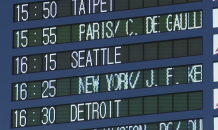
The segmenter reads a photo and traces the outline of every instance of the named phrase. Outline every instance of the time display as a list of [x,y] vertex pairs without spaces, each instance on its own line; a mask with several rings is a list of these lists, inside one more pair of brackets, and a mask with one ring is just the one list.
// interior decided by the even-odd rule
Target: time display
[[59,79],[53,79],[37,81],[26,82],[18,83],[14,83],[12,86],[13,93],[12,98],[13,101],[18,101],[34,99],[47,98],[73,95],[104,92],[109,92],[134,89],[156,87],[161,86],[183,84],[187,84],[199,82],[202,82],[202,69],[203,65],[188,65],[186,66],[179,66],[163,68],[150,69],[134,71],[124,72],[120,72],[108,74],[102,74],[85,76],[65,78]]
[[141,17],[130,18],[113,20],[96,22],[90,23],[85,23],[69,25],[56,26],[50,27],[30,29],[26,29],[18,30],[14,31],[14,42],[13,44],[14,48],[22,48],[36,46],[51,45],[55,44],[64,43],[84,41],[101,39],[105,39],[117,37],[126,37],[139,35],[148,34],[168,32],[202,28],[202,11],[193,11],[189,12],[184,12],[169,14]]
[[98,13],[102,13],[114,11],[127,10],[131,9],[144,8],[158,6],[187,3],[194,2],[199,2],[203,0],[164,0],[166,1],[158,0],[57,0],[55,1],[46,1],[42,2],[26,3],[18,4],[14,5],[14,22],[19,22],[33,20],[46,19],[62,17],[81,15]]
[[183,120],[171,121],[167,121],[155,123],[147,123],[134,125],[130,125],[111,127],[103,128],[87,129],[85,130],[181,130],[203,130],[203,119],[189,119],[187,120]]
[[198,55],[202,55],[202,36],[197,38],[181,39],[175,40],[158,42],[137,44],[121,46],[117,46],[101,48],[89,49],[85,50],[81,50],[62,52],[58,52],[46,54],[41,54],[13,57],[13,74],[21,74],[37,72],[48,71],[60,70],[65,69],[70,69],[88,67],[95,66],[108,65],[124,63],[137,62],[142,61],[172,58],[190,56]]
[[[117,47],[105,48],[99,48],[84,50],[73,51],[61,52],[46,54],[40,54],[25,56],[14,57],[14,65],[13,63],[14,69],[13,74],[21,74],[37,72],[46,71],[51,71],[64,69],[89,67],[92,66],[106,65],[113,64],[118,64],[122,63],[123,58],[122,60],[121,51],[126,51],[124,47],[123,50],[121,46],[115,46]],[[129,57],[124,55],[125,58]],[[107,56],[104,55],[107,54]]]
[[122,117],[142,115],[149,114],[153,114],[171,112],[183,111],[194,110],[198,110],[202,109],[202,103],[203,105],[202,96],[202,91],[193,91],[195,92],[178,93],[163,95],[158,95],[143,97],[138,97],[122,99],[111,100],[105,101],[98,101],[83,103],[70,104],[55,106],[48,106],[36,108],[31,108],[12,110],[12,128],[24,127],[40,125],[45,125],[63,123],[67,123],[79,121],[85,121],[92,120],[113,118]]

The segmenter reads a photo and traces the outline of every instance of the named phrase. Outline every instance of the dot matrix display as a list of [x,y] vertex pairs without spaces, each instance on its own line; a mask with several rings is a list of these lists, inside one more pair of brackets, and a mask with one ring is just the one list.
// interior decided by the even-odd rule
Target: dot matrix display
[[23,48],[35,46],[40,46],[57,44],[73,42],[85,41],[102,39],[106,39],[120,37],[127,37],[141,35],[146,34],[150,34],[179,31],[202,28],[202,18],[203,16],[202,11],[192,11],[188,12],[183,12],[168,14],[140,17],[129,18],[104,21],[100,21],[89,23],[84,23],[69,25],[46,27],[39,28],[27,29],[18,30],[14,31],[14,42],[13,44],[14,48]]
[[103,101],[97,101],[84,103],[70,104],[61,105],[55,106],[49,106],[34,108],[29,108],[14,110],[12,110],[12,128],[26,127],[30,126],[43,125],[49,125],[54,124],[75,122],[93,120],[114,118],[132,116],[151,114],[163,113],[170,112],[187,111],[194,110],[201,110],[203,105],[202,98],[202,91],[193,91],[195,92],[178,93],[163,95],[158,95],[150,96],[119,99]]
[[58,79],[51,79],[47,80],[26,82],[18,83],[13,83],[12,87],[13,91],[12,96],[13,101],[18,101],[34,99],[47,98],[65,96],[75,95],[82,94],[86,94],[104,92],[109,92],[124,90],[128,90],[153,87],[173,85],[186,84],[201,82],[203,81],[202,76],[203,72],[202,71],[203,65],[189,65],[187,66],[179,66],[164,68],[149,69],[143,70],[124,72],[120,72],[108,74],[102,74],[86,76],[75,77]]
[[55,1],[46,1],[40,2],[26,3],[18,4],[14,5],[14,22],[19,22],[32,20],[49,19],[61,17],[75,16],[80,15],[93,14],[98,13],[102,13],[116,11],[127,10],[143,8],[153,7],[158,6],[162,6],[176,4],[182,4],[186,3],[199,2],[203,0],[164,0],[166,1],[158,0],[57,0]]
[[[203,22],[208,15],[204,10],[202,3],[206,1],[198,0],[52,0],[46,1],[38,0],[20,1],[18,0],[9,6],[5,3],[5,7],[11,7],[13,14],[4,18],[6,27],[11,27],[8,31],[3,27],[5,36],[10,36],[10,38],[2,38],[5,40],[3,53],[7,52],[11,54],[5,57],[10,60],[10,70],[7,69],[3,70],[4,76],[0,76],[2,85],[8,93],[0,95],[6,95],[10,98],[7,109],[2,106],[2,117],[6,120],[7,127],[3,124],[4,129],[42,129],[42,130],[51,128],[59,130],[66,125],[72,125],[68,129],[99,130],[198,130],[203,130],[203,118],[204,120],[204,127],[208,124],[204,114],[199,114],[199,112],[205,112],[205,100],[208,98],[203,95],[208,94],[201,82],[208,84],[207,80],[203,79],[203,68],[209,68],[205,61],[199,60],[207,49],[203,42],[207,36],[198,32],[206,32],[207,24],[203,28]],[[190,113],[189,117],[179,117],[175,119],[175,115],[183,113]],[[100,69],[93,73],[91,67],[102,68],[97,66],[105,66],[105,71]],[[82,98],[63,103],[62,101],[81,96]],[[140,95],[136,92],[149,90],[149,95],[143,94]],[[173,114],[172,118],[161,120],[163,116]],[[75,46],[79,45],[76,50],[68,48],[68,45]],[[69,71],[79,73],[71,75],[67,71],[71,69],[80,69]],[[40,78],[40,72],[47,72],[42,74],[48,75],[44,78]],[[158,121],[145,118],[152,117],[158,116]],[[121,120],[125,123],[112,124],[116,120]],[[134,119],[143,117],[147,120],[138,122],[140,121]],[[101,125],[98,124],[99,121],[90,121],[91,120],[103,120]],[[94,43],[99,39],[98,43],[102,42],[101,46]],[[135,122],[127,122],[131,117]],[[59,50],[62,46],[69,49]],[[171,62],[164,67],[165,61]],[[31,49],[36,49],[35,53],[30,52]],[[121,94],[117,97],[112,96],[117,93]],[[122,71],[117,64],[122,64]],[[109,41],[113,41],[116,44],[111,45]],[[131,40],[127,43],[122,42],[129,39]],[[46,46],[53,50],[45,50]],[[10,116],[5,118],[4,112]],[[138,42],[132,40],[140,38]],[[43,102],[40,106],[35,104]],[[163,89],[166,93],[159,91]],[[97,20],[96,17],[103,17]],[[54,103],[47,103],[52,100]],[[123,12],[124,16],[119,16]],[[38,53],[37,49],[42,49]],[[9,75],[4,73],[9,71]],[[94,123],[90,125],[88,121]],[[67,76],[62,72],[68,73]],[[88,96],[89,100],[84,99]],[[58,75],[52,75],[53,72]],[[179,63],[174,64],[177,60]],[[36,22],[35,26],[31,26]],[[183,35],[187,32],[187,36]],[[92,41],[90,45],[88,41]],[[157,66],[153,64],[161,64]],[[26,104],[29,102],[33,104]]]
[[103,128],[87,129],[85,130],[163,130],[161,129],[168,130],[174,130],[178,129],[185,130],[203,130],[203,119],[187,119],[189,120],[184,120],[170,121],[166,121],[155,123],[147,123],[141,124],[127,125],[112,127]]
[[203,50],[202,45],[202,40],[201,36],[196,38],[174,40],[149,43],[134,44],[130,45],[118,46],[99,48],[79,50],[63,52],[57,52],[46,54],[40,54],[24,56],[14,57],[13,60],[13,74],[22,74],[38,72],[47,71],[61,70],[66,69],[71,69],[89,67],[95,66],[112,65],[124,63],[127,63],[143,61],[163,59],[170,58],[184,57],[191,56],[202,55]]

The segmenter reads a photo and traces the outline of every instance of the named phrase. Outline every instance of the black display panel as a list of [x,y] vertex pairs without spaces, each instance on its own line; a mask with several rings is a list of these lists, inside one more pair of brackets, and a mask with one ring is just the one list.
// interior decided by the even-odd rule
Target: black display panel
[[[154,87],[172,85],[183,84],[187,84],[201,82],[203,81],[202,74],[203,65],[189,65],[185,66],[178,66],[163,68],[159,68],[142,70],[138,70],[125,72],[121,72],[106,74],[90,75],[88,76],[72,77],[57,79],[52,79],[37,81],[14,83],[12,85],[12,101],[19,101],[35,99],[57,97],[74,95],[83,94],[97,93],[104,92],[111,92],[116,91],[137,89]],[[179,105],[181,100],[184,95],[179,95],[174,97],[175,103],[176,105],[178,102],[178,106],[173,109],[177,111],[185,109]],[[197,95],[191,95],[194,99]],[[163,106],[167,104],[167,102],[163,102]],[[173,97],[166,97],[166,99],[170,99]],[[138,112],[140,110],[132,110]],[[164,99],[165,97],[161,98]]]
[[203,0],[188,0],[190,1],[184,0],[153,0],[56,0],[54,1],[47,1],[30,3],[26,3],[18,4],[14,5],[14,22],[19,22],[32,20],[49,19],[61,17],[75,16],[80,15],[84,15],[98,13],[102,13],[116,11],[127,10],[152,7],[176,4],[181,4],[193,2],[199,2]]
[[[176,104],[173,101],[174,97],[182,94],[182,93],[176,93],[172,94],[162,95],[129,98],[105,101],[97,101],[85,103],[69,104],[53,106],[49,106],[32,108],[27,108],[15,110],[12,110],[12,114],[11,127],[14,128],[33,126],[41,125],[45,125],[75,122],[80,121],[84,121],[102,119],[114,118],[131,116],[142,115],[147,114],[146,111],[152,111],[156,108],[157,109],[156,114],[158,113],[175,112],[174,108]],[[184,101],[180,105],[186,109],[181,111],[201,110],[203,105],[203,95],[202,91],[196,91],[194,92],[187,92],[183,94],[183,98],[179,99],[182,100]],[[153,99],[150,104],[147,104],[146,101],[150,100],[152,96]],[[155,106],[154,108],[149,107],[150,105]],[[191,97],[195,94],[195,98]],[[167,105],[162,104],[165,102]]]
[[165,121],[156,123],[152,123],[136,124],[127,125],[119,126],[109,127],[103,128],[85,129],[83,130],[203,130],[203,119],[185,119],[187,120],[183,120]]
[[170,58],[185,57],[197,55],[203,55],[202,41],[202,37],[196,37],[198,38],[193,38],[177,40],[163,41],[159,42],[147,43],[134,44],[130,45],[118,46],[99,48],[72,51],[60,52],[56,52],[48,54],[41,54],[13,57],[13,73],[14,75],[18,74],[35,73],[35,72],[50,71],[67,69],[71,69],[87,67],[107,65],[136,62],[151,60],[154,60]]
[[111,20],[107,21],[99,21],[91,23],[85,23],[69,25],[55,26],[51,27],[37,28],[29,29],[15,30],[14,35],[13,48],[23,48],[27,47],[40,46],[57,44],[73,42],[85,41],[103,39],[134,36],[146,34],[150,34],[168,32],[179,31],[193,29],[197,29],[202,28],[203,23],[202,22],[202,18],[203,16],[202,11],[198,10],[200,11],[183,12],[168,14],[158,15],[152,16],[138,17],[122,19]]

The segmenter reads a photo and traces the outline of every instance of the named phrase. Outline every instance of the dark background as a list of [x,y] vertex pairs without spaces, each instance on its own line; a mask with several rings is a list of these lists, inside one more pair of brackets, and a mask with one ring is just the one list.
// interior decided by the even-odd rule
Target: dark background
[[[76,16],[44,20],[30,21],[29,22],[13,23],[13,4],[33,2],[33,0],[14,0],[12,1],[0,1],[1,12],[0,15],[1,19],[0,30],[1,42],[0,46],[1,50],[0,79],[1,86],[0,99],[1,103],[0,114],[1,129],[6,130],[11,130],[11,110],[16,109],[34,107],[48,106],[52,105],[65,104],[96,101],[100,99],[103,100],[124,98],[131,97],[145,96],[163,94],[191,91],[203,90],[203,110],[180,112],[130,117],[90,121],[78,122],[62,124],[42,126],[35,127],[19,128],[19,130],[55,130],[72,129],[72,130],[103,127],[117,126],[121,125],[147,123],[154,122],[158,122],[170,120],[179,120],[193,118],[203,118],[203,130],[208,130],[213,129],[213,116],[218,116],[218,111],[213,110],[213,90],[217,85],[217,83],[213,83],[213,61],[217,61],[218,56],[212,56],[213,44],[213,34],[218,33],[218,29],[212,29],[212,7],[218,7],[218,2],[214,2],[211,0],[203,0],[203,2],[168,6],[149,8],[133,10],[81,16]],[[56,98],[33,100],[18,102],[11,102],[12,84],[14,82],[18,82],[66,77],[85,75],[91,75],[101,73],[110,73],[118,71],[124,71],[153,68],[191,64],[198,64],[203,63],[203,83],[194,84],[160,87],[149,89],[142,89],[127,91],[122,91],[82,95]],[[185,38],[203,36],[203,56],[197,56],[180,58],[138,62],[136,63],[129,63],[116,65],[104,66],[85,68],[81,68],[69,70],[64,70],[49,72],[43,72],[31,74],[19,75],[12,75],[12,57],[20,55],[28,55],[40,53],[48,53],[58,51],[62,51],[70,49],[74,50],[79,49],[91,48],[129,44],[140,42],[151,42],[155,41]],[[198,10],[203,8],[203,28],[201,29],[163,33],[121,38],[117,38],[93,41],[75,42],[71,44],[67,44],[17,49],[13,49],[13,30],[51,26],[89,22],[121,18],[136,17],[186,11]],[[34,0],[35,1],[44,1],[42,0]]]

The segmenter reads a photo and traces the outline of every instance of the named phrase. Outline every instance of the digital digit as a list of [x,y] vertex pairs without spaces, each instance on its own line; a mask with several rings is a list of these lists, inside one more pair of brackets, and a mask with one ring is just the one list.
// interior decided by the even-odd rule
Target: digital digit
[[53,89],[53,94],[49,93],[50,97],[54,97],[56,94],[56,87],[51,85],[51,83],[56,82],[56,80],[50,80],[49,83],[49,89]]
[[49,91],[49,95],[50,97],[54,97],[56,94],[56,87],[51,85],[53,84],[51,83],[55,83],[57,81],[55,80],[50,80],[48,81],[43,81],[42,86],[42,87],[46,87],[42,94],[42,98],[48,98],[48,94],[47,96],[45,93],[48,89],[53,89],[53,93],[52,95]]
[[[21,7],[21,13],[26,15],[25,16],[24,18],[23,16],[21,17],[22,21],[27,21],[28,19],[28,11],[24,9],[24,7],[28,7],[28,4],[22,4]],[[19,23],[20,19],[20,5],[16,5],[18,6],[16,7],[18,11],[18,18],[17,20]]]
[[21,60],[21,73],[26,73],[28,69],[28,66],[26,62],[28,61],[27,57],[22,57]]
[[22,83],[20,86],[20,99],[22,100],[26,100],[27,96],[27,90],[23,88],[23,87],[27,88],[27,84],[26,83]]
[[[19,127],[20,126],[20,127],[25,127],[26,126],[26,110],[22,110],[20,112],[18,112],[18,110],[15,111],[15,113],[14,113],[16,117],[16,120],[15,120],[15,127]],[[19,118],[19,124],[18,124],[18,118]],[[25,114],[23,115],[23,114]],[[20,125],[18,126],[18,125]],[[19,113],[19,114],[18,114]]]
[[19,84],[17,84],[15,85],[16,89],[16,100],[19,100],[18,95],[19,97]]
[[46,117],[46,118],[45,122],[44,120],[41,120],[41,123],[45,125],[46,124],[48,123],[48,108],[44,107],[42,110],[43,113],[45,111],[44,117]]
[[18,23],[20,20],[20,5],[16,5],[18,6],[16,7],[18,10]]
[[[49,85],[48,81],[44,81],[42,84],[42,87],[46,87],[42,94],[42,98],[48,98],[48,95],[45,95],[45,91],[46,92],[48,88],[48,83]],[[46,85],[45,86],[45,84],[46,84]]]
[[19,74],[21,70],[21,73],[26,73],[28,69],[28,65],[27,64],[28,58],[24,56],[24,57],[21,58],[21,60],[18,56],[16,59],[17,65],[17,74]]
[[17,109],[15,112],[16,119],[15,117],[15,127],[18,127],[17,121],[18,123],[18,118]]
[[22,4],[22,13],[25,13],[26,14],[26,18],[25,19],[22,15],[22,20],[25,21],[29,20],[28,19],[28,11],[23,8],[26,6],[28,6],[28,4]]
[[[50,64],[49,69],[51,70],[55,70],[56,68],[56,60],[51,57],[56,56],[56,53],[52,53],[50,54],[49,55],[49,62],[52,63],[53,63],[53,68]],[[48,71],[48,54],[46,54],[45,57],[45,71]]]
[[16,58],[17,66],[17,74],[19,74],[19,57]]
[[19,38],[20,40],[19,32],[18,30],[16,34],[17,36],[17,48],[19,48],[20,41]]
[[[46,20],[47,19],[51,16],[53,18],[55,18],[57,14],[57,3],[54,1],[50,2],[52,3],[48,2],[43,2],[43,11],[46,11],[47,13],[47,15],[43,14],[43,16]],[[46,7],[47,4],[50,4],[49,8]],[[54,13],[53,10],[53,6],[54,8]]]
[[49,35],[44,32],[47,30],[49,30],[49,28],[43,28],[43,38],[46,37],[47,37],[47,41],[46,43],[43,39],[43,44],[46,45],[50,44],[49,43]]
[[[27,88],[27,84],[26,83],[22,83],[19,88],[19,84],[17,84],[15,85],[16,89],[16,100],[22,99],[20,100],[26,100],[27,98],[27,90],[24,88]],[[19,92],[19,90],[20,90],[20,91]]]
[[[46,45],[48,45],[50,41],[51,44],[55,44],[56,42],[56,34],[52,32],[57,29],[55,28],[57,27],[52,27],[50,28],[43,28],[43,38],[44,38],[48,39],[46,40],[47,41],[43,40],[43,44]],[[50,34],[46,34],[46,31],[50,31]],[[54,41],[50,40],[50,38],[51,40],[53,36],[54,37]]]
[[27,36],[23,36],[25,35],[23,34],[28,32],[28,30],[22,30],[21,33],[21,40],[24,39],[25,39],[26,43],[24,44],[25,43],[21,43],[22,48],[23,47],[26,47],[28,44],[28,40]]
[[[52,106],[49,110],[49,121],[52,125],[55,121],[55,108],[53,107]],[[51,118],[51,113],[53,110],[53,121]]]
[[[22,30],[21,33],[21,38],[20,37],[20,31],[18,31],[16,32],[17,38],[17,49],[18,47],[19,49],[20,45],[21,44],[21,48],[22,47],[27,47],[28,43],[28,39],[27,36],[24,36],[24,33],[28,33],[28,30]],[[21,43],[20,43],[20,38],[21,40],[24,39],[25,39],[25,43]]]
[[46,8],[45,5],[51,3],[49,2],[43,2],[43,11],[47,11],[47,17],[44,13],[43,16],[45,19],[49,18],[49,11],[50,13],[49,8]]
[[[52,18],[55,18],[57,14],[57,5],[55,1],[52,1],[50,7],[50,14]],[[52,9],[53,11],[53,4],[54,6],[55,10],[54,8],[55,11],[53,13]]]
[[[26,112],[25,110],[21,110],[20,113],[20,126],[23,127],[26,125]],[[25,115],[23,117],[22,113],[24,113]],[[23,124],[22,122],[23,119]]]
[[[55,121],[55,108],[53,107],[48,108],[44,107],[42,110],[43,114],[45,111],[44,117],[46,117],[46,120],[41,120],[41,122],[44,126],[45,125],[48,123],[53,124]],[[53,118],[52,120],[51,114],[53,111]]]
[[56,42],[56,34],[51,32],[53,31],[51,30],[56,30],[56,27],[51,27],[50,30],[50,37],[54,36],[52,37],[54,37],[54,41],[50,40],[51,45],[52,44],[55,44]]
[[56,53],[52,53],[51,55],[50,53],[50,63],[53,62],[54,66],[55,67],[51,67],[50,65],[50,70],[55,70],[56,68],[56,61],[53,59],[51,58],[54,56],[56,56]]
[[48,71],[48,54],[46,54],[45,57],[45,71]]

